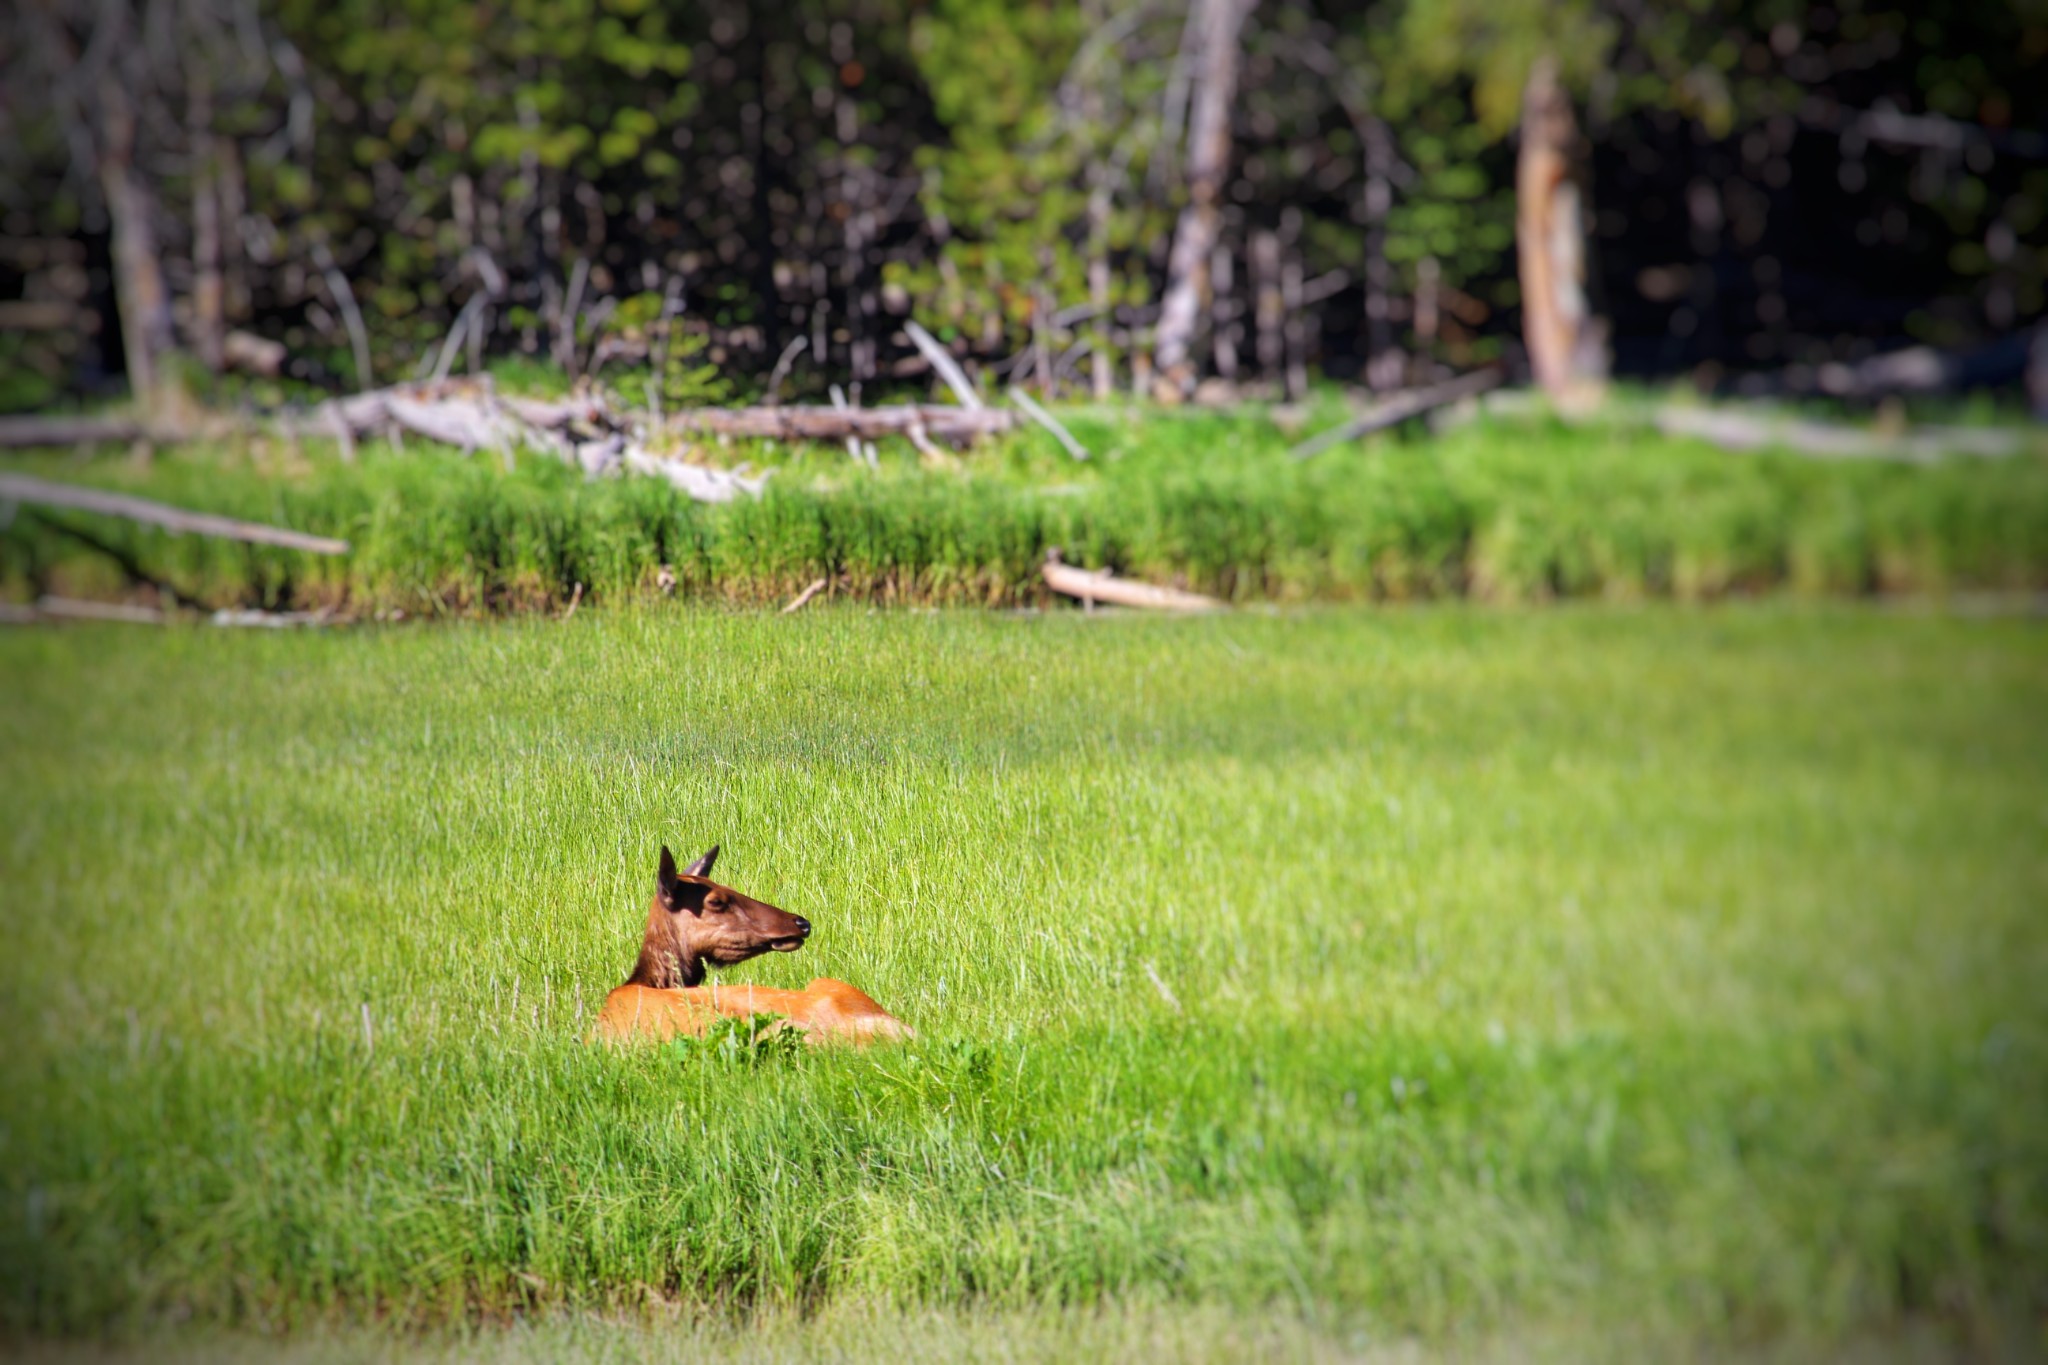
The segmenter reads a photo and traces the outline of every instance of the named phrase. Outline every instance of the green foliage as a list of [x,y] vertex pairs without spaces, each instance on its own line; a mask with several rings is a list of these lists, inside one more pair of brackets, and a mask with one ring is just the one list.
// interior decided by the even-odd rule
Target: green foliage
[[1386,66],[1396,109],[1424,103],[1448,82],[1469,79],[1471,106],[1478,129],[1490,139],[1503,138],[1518,125],[1523,88],[1532,65],[1542,56],[1556,60],[1563,78],[1581,88],[1606,68],[1620,26],[1616,18],[1593,0],[1513,0],[1506,4],[1480,0],[1410,0],[1401,7],[1397,44],[1400,59]]
[[748,1069],[802,1057],[808,1052],[803,1033],[787,1027],[782,1017],[763,1013],[743,1017],[717,1016],[700,1036],[678,1035],[663,1046],[667,1054],[681,1063],[712,1066],[727,1069]]
[[[194,1318],[274,1330],[342,1318],[465,1325],[569,1305],[638,1310],[654,1294],[688,1309],[1084,1305],[1126,1296],[1452,1337],[1536,1315],[1615,1329],[1666,1323],[1715,1343],[1809,1342],[1935,1318],[1975,1341],[2007,1310],[2032,1330],[2048,1243],[2048,1150],[2030,1086],[2048,1060],[2040,849],[2044,636],[2026,623],[1833,610],[1247,613],[1191,620],[855,612],[819,605],[806,614],[586,611],[573,620],[299,635],[93,627],[0,635],[6,955],[1,959],[0,1320],[17,1337]],[[854,980],[918,1029],[911,1046],[803,1051],[743,1025],[679,1048],[587,1045],[592,1012],[630,962],[659,844],[718,839],[725,879],[814,920],[805,951],[737,967],[726,978],[790,987],[817,973]]]
[[735,390],[732,380],[724,376],[718,366],[705,356],[710,344],[707,337],[696,332],[680,331],[672,339],[664,359],[661,383],[665,400],[671,409],[699,406],[718,406],[732,401]]
[[[433,613],[537,609],[565,603],[578,583],[597,600],[646,596],[665,563],[683,594],[762,602],[828,575],[847,593],[889,601],[1003,604],[1047,601],[1038,571],[1049,546],[1076,561],[1242,600],[1399,600],[1464,595],[1505,602],[1579,597],[1704,599],[1779,589],[1815,594],[2036,588],[2048,581],[2048,465],[2033,457],[1921,467],[1731,454],[1621,426],[1576,431],[1545,423],[1478,424],[1430,441],[1382,441],[1298,463],[1285,458],[1286,439],[1261,418],[1143,418],[1077,409],[1070,423],[1104,458],[1078,469],[1036,432],[1014,438],[963,475],[922,473],[904,445],[875,477],[852,472],[835,450],[732,452],[777,470],[764,497],[707,507],[645,477],[590,481],[551,459],[525,456],[511,475],[487,461],[369,446],[354,467],[323,457],[285,474],[212,451],[162,458],[143,471],[117,461],[45,470],[186,505],[348,538],[354,551],[340,560],[158,532],[118,522],[88,528],[126,552],[151,575],[206,603]],[[0,578],[16,596],[51,587],[88,594],[119,592],[123,583],[104,558],[48,530],[74,517],[25,509],[0,539]],[[668,401],[687,402],[705,392],[672,381]]]

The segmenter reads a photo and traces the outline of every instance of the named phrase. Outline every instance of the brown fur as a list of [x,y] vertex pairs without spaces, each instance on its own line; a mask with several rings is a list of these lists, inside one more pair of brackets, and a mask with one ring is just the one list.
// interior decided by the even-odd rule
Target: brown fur
[[715,1017],[773,1013],[807,1034],[810,1042],[849,1040],[857,1043],[913,1037],[910,1030],[857,988],[830,978],[814,978],[802,992],[747,985],[723,987],[703,985],[707,965],[730,966],[770,951],[797,951],[810,933],[808,921],[708,879],[718,851],[716,846],[679,874],[665,846],[639,955],[628,981],[609,994],[596,1022],[594,1035],[615,1041],[637,1038],[660,1040],[683,1034],[701,1034]]

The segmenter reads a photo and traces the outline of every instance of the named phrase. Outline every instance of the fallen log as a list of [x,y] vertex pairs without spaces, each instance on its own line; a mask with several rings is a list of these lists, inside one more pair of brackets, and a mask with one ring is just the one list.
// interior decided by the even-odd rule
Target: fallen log
[[1297,445],[1288,453],[1295,460],[1308,459],[1332,447],[1399,424],[1491,389],[1503,381],[1500,370],[1488,369],[1472,372],[1433,386],[1391,395],[1354,419]]
[[487,395],[475,397],[448,397],[423,401],[394,391],[386,399],[385,408],[391,417],[410,430],[426,438],[467,451],[484,448],[505,452],[521,434]]
[[695,500],[712,503],[730,502],[741,492],[759,498],[773,470],[749,478],[746,465],[732,471],[695,465],[679,460],[660,458],[636,446],[627,446],[623,453],[624,464],[637,472],[665,478],[671,485]]
[[678,414],[667,423],[671,429],[704,434],[773,439],[841,442],[849,438],[866,439],[901,435],[907,438],[912,427],[919,425],[927,436],[961,446],[1014,428],[1016,417],[1007,411],[926,405],[839,409],[808,405],[728,409],[701,409]]
[[209,619],[213,626],[223,628],[256,628],[279,629],[299,627],[320,627],[335,623],[337,618],[327,611],[300,612],[276,612],[253,609],[222,608],[213,612]]
[[50,416],[26,415],[0,418],[0,447],[70,446],[82,443],[109,443],[133,441],[152,434],[146,424],[137,418],[116,416]]
[[73,599],[45,595],[34,605],[38,620],[67,619],[109,621],[134,624],[165,624],[169,618],[162,610],[151,607]]
[[345,554],[350,548],[348,541],[315,536],[296,531],[173,507],[132,496],[12,474],[0,474],[0,501],[69,508],[109,515],[160,527],[175,534],[190,533],[322,554]]
[[1111,570],[1090,571],[1063,564],[1058,548],[1049,550],[1041,571],[1045,582],[1053,591],[1078,599],[1090,607],[1097,602],[1148,609],[1175,611],[1199,611],[1221,609],[1225,604],[1214,598],[1170,588],[1115,578]]
[[1999,459],[2019,454],[2029,446],[2025,433],[1993,428],[1929,428],[1914,432],[1892,434],[1817,420],[1719,408],[1665,406],[1653,413],[1654,426],[1665,435],[1699,438],[1729,450],[1744,452],[1775,448],[1815,459],[1878,459],[1930,465],[1952,455]]

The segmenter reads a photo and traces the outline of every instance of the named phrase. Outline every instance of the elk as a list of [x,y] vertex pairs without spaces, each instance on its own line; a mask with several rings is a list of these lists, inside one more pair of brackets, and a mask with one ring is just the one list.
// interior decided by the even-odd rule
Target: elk
[[832,978],[813,978],[802,992],[750,985],[705,987],[706,965],[731,966],[768,952],[797,952],[812,931],[809,921],[710,880],[709,874],[720,850],[716,845],[679,873],[669,848],[661,848],[655,896],[650,907],[640,954],[627,981],[609,993],[597,1019],[593,1035],[606,1040],[667,1039],[682,1034],[701,1035],[716,1016],[777,1015],[813,1043],[845,1040],[861,1044],[914,1037],[911,1030],[856,987]]

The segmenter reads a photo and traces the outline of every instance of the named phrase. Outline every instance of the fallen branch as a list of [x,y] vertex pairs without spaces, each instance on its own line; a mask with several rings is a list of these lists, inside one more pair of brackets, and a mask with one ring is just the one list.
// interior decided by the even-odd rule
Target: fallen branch
[[782,610],[780,614],[791,614],[800,610],[828,586],[829,578],[820,577],[808,585],[787,605]]
[[[845,447],[850,457],[873,468],[877,466],[878,461],[864,455],[862,442],[857,436],[849,435],[845,439]],[[833,409],[842,413],[853,411],[853,405],[849,403],[844,392],[839,384],[832,383],[828,390]]]
[[1443,383],[1390,396],[1350,421],[1297,445],[1288,453],[1296,460],[1308,459],[1332,447],[1393,426],[1483,392],[1498,385],[1502,379],[1501,371],[1490,369],[1473,372]]
[[125,548],[51,515],[47,510],[29,514],[32,518],[52,532],[74,541],[109,560],[119,569],[130,586],[150,588],[175,606],[200,607],[199,601],[187,597],[171,584],[148,572],[136,557]]
[[1699,438],[1732,451],[1751,451],[1773,448],[1816,459],[1881,459],[1926,464],[1954,455],[2001,459],[2025,451],[2029,440],[2022,432],[1989,428],[1939,428],[1895,435],[1833,423],[1720,408],[1666,406],[1652,414],[1657,430],[1667,435]]
[[45,595],[35,605],[36,619],[69,619],[110,621],[135,624],[166,624],[167,614],[158,608],[72,599]]
[[314,244],[315,264],[322,272],[331,297],[341,312],[350,341],[356,386],[360,393],[370,392],[373,385],[372,364],[367,333],[358,305],[347,277],[338,267],[325,243],[317,240]]
[[732,470],[716,469],[658,457],[640,447],[628,445],[623,452],[624,464],[637,472],[663,477],[675,488],[697,501],[716,503],[730,502],[742,491],[752,497],[759,497],[773,471],[749,478],[745,466]]
[[837,409],[822,406],[792,405],[730,409],[700,409],[676,415],[668,425],[673,430],[742,437],[840,442],[850,437],[869,439],[907,434],[911,425],[920,425],[930,437],[958,445],[970,444],[983,437],[1007,431],[1015,427],[1014,415],[1005,411],[927,405]]
[[1055,437],[1073,458],[1084,461],[1090,458],[1090,452],[1076,440],[1064,426],[1021,388],[1013,386],[1009,391],[1011,397],[1032,420]]
[[764,402],[771,407],[777,403],[781,384],[788,375],[795,360],[808,344],[808,337],[800,335],[785,345],[772,370],[765,391]]
[[27,415],[0,418],[0,447],[68,446],[83,443],[112,443],[133,441],[152,434],[148,426],[138,418],[111,416],[80,417]]
[[431,374],[431,382],[439,383],[445,380],[450,372],[456,351],[466,337],[477,325],[477,321],[487,297],[485,293],[480,291],[472,294],[458,314],[439,352]]
[[252,609],[232,609],[224,608],[211,613],[210,622],[213,626],[223,628],[259,628],[278,629],[302,627],[320,627],[334,623],[336,618],[326,611],[304,612],[274,612]]
[[0,501],[69,508],[115,516],[160,527],[176,534],[191,533],[323,554],[345,554],[350,548],[347,541],[314,536],[292,530],[181,509],[131,496],[11,474],[0,474]]
[[1091,606],[1096,602],[1150,609],[1176,611],[1198,611],[1220,609],[1225,605],[1214,598],[1170,588],[1118,579],[1109,570],[1090,571],[1066,565],[1062,562],[1058,548],[1049,550],[1041,571],[1045,582],[1053,591],[1079,599]]
[[975,411],[984,410],[985,404],[957,362],[931,334],[913,319],[904,323],[907,335],[953,392],[964,408]]
[[520,434],[488,394],[423,400],[392,390],[386,394],[385,409],[391,418],[419,435],[468,452],[481,447],[502,451],[509,450],[512,440]]

